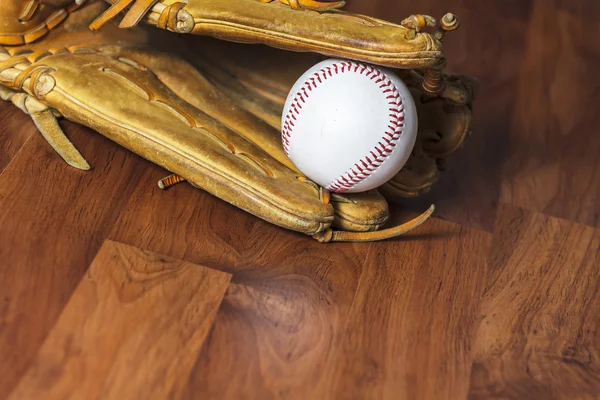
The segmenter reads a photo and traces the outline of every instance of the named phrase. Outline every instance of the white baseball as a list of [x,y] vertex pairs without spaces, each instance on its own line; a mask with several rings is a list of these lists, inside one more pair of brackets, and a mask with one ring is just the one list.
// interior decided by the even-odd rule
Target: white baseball
[[415,104],[408,89],[401,79],[390,70],[348,60],[329,59],[314,66],[301,76],[292,88],[285,104],[282,120],[282,139],[284,150],[298,169],[309,178],[330,191],[339,192],[363,192],[380,186],[396,175],[405,164],[413,149],[417,133],[417,116]]

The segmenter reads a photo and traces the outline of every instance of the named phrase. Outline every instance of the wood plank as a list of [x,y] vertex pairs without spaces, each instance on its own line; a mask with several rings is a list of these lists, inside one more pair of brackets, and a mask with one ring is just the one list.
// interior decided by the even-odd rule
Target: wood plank
[[0,121],[3,121],[0,125],[0,175],[6,167],[31,136],[35,134],[39,134],[33,122],[28,115],[24,113],[11,103],[0,100]]
[[336,364],[331,365],[336,375],[328,398],[341,399],[457,399],[466,398],[472,361],[470,349],[486,267],[485,259],[491,237],[486,233],[433,219],[414,238],[403,241],[380,243],[369,254],[352,308],[341,351]]
[[511,146],[510,158],[507,160],[501,198],[502,202],[600,228],[600,158],[600,137],[597,132],[600,119],[596,106],[600,100],[600,78],[597,72],[600,68],[600,52],[597,45],[597,38],[600,31],[596,22],[600,15],[597,1],[577,1],[567,7],[567,2],[537,0],[526,40],[527,46],[510,134]]
[[566,399],[597,398],[600,390],[600,231],[514,207],[506,206],[499,210],[497,227],[489,263],[488,281],[481,307],[478,332],[474,346],[475,362],[471,379],[470,399],[502,398],[519,399],[533,398],[546,399]]
[[227,274],[190,263],[175,260],[108,240],[102,246],[88,271],[73,294],[28,371],[9,399],[140,399],[176,397],[186,382],[202,344],[211,326],[231,277]]
[[[345,288],[346,284],[339,284],[326,291],[315,278],[294,274],[290,274],[253,283],[239,284],[230,287],[216,321],[214,329],[195,366],[185,398],[194,399],[200,394],[208,398],[251,399],[287,398],[292,399],[323,398],[331,381],[331,370],[326,367],[333,364],[339,351],[348,312],[352,298],[352,291]],[[322,271],[328,267],[340,268],[331,261],[320,265],[312,261],[311,266]],[[338,272],[335,276],[344,280],[343,275]],[[308,262],[303,256],[302,261]]]
[[66,122],[64,127],[75,144],[88,159],[94,169],[88,172],[79,171],[65,164],[39,134],[33,135],[0,177],[0,361],[0,393],[8,393],[24,372],[105,238],[130,195],[144,167],[144,163],[139,158],[111,143],[94,132]]
[[237,209],[201,191],[184,184],[165,191],[156,189],[156,183],[166,172],[150,169],[142,180],[110,237],[115,240],[234,274],[233,281],[226,295],[210,335],[194,368],[185,398],[269,398],[295,395],[317,399],[329,384],[326,366],[332,362],[339,348],[349,310],[370,244],[321,244],[306,236],[281,229]]

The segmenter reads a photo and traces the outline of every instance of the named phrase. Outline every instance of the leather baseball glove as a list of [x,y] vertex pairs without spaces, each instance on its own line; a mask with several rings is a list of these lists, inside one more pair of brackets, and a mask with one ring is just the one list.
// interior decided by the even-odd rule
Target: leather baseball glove
[[[387,198],[422,195],[436,182],[440,163],[461,146],[469,131],[474,85],[470,78],[445,74],[442,41],[446,32],[457,28],[458,20],[448,13],[433,34],[421,30],[435,23],[431,17],[418,15],[407,18],[401,25],[339,11],[344,2],[305,0],[190,0],[186,2],[147,0],[76,1],[72,0],[0,0],[0,97],[9,100],[31,116],[44,137],[68,164],[83,170],[91,168],[61,130],[55,118],[62,117],[87,126],[174,174],[158,182],[161,189],[185,181],[276,225],[310,235],[320,241],[373,241],[399,236],[424,222],[432,213],[433,207],[415,220],[399,226],[382,229],[388,218]],[[293,83],[307,69],[326,56],[342,57],[394,68],[411,89],[419,114],[419,137],[414,152],[402,171],[378,191],[355,194],[333,194],[302,176],[282,150],[280,130],[282,106]],[[202,36],[179,35],[151,28]],[[262,46],[250,46],[233,42],[253,42]]]

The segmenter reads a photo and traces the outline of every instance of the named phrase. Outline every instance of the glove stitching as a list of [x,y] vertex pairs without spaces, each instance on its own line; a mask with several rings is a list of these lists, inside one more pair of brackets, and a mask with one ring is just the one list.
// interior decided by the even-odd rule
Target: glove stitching
[[385,74],[369,65],[355,62],[340,62],[321,69],[308,79],[293,99],[285,118],[282,129],[282,142],[285,153],[289,156],[290,148],[290,141],[303,104],[309,99],[310,93],[326,80],[341,73],[352,72],[367,76],[379,86],[388,101],[389,109],[389,124],[381,139],[373,149],[347,172],[326,186],[327,190],[338,192],[348,191],[371,176],[383,163],[393,151],[402,134],[404,126],[404,106],[400,93],[394,84]]
[[[64,8],[58,9],[46,17],[37,25],[24,32],[16,33],[0,33],[0,43],[8,45],[22,45],[31,43],[48,33],[63,22],[69,15],[84,3],[75,3]],[[17,18],[20,23],[26,23],[31,21],[36,13],[40,9],[37,3],[28,3]]]

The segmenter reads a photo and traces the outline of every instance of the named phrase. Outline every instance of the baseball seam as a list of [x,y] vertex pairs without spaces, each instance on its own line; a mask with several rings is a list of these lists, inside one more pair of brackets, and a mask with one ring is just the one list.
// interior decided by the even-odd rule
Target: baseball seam
[[383,163],[393,151],[402,134],[404,126],[404,106],[400,93],[395,85],[385,74],[369,65],[348,61],[333,64],[323,68],[316,72],[307,80],[291,102],[282,127],[282,144],[285,152],[289,157],[290,143],[295,126],[303,106],[307,101],[312,91],[329,78],[342,73],[352,72],[367,76],[379,86],[388,101],[389,109],[389,124],[381,139],[373,149],[366,156],[361,159],[347,172],[327,185],[326,189],[338,192],[344,192],[353,188],[359,183],[370,177]]

